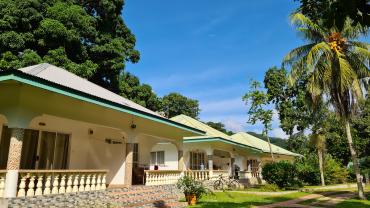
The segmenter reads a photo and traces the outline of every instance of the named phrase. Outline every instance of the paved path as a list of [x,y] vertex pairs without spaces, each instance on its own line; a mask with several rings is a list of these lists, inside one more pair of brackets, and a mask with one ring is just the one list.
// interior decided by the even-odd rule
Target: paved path
[[[352,198],[356,195],[355,194],[351,192],[349,192],[337,194],[330,195],[330,192],[326,192],[326,196],[321,194],[310,194],[299,198],[281,202],[274,203],[269,205],[257,206],[259,208],[278,208],[282,207],[307,208],[314,208],[329,207],[333,207],[337,204],[347,199]],[[307,204],[301,204],[299,203],[303,202],[309,200],[315,200],[311,203]]]

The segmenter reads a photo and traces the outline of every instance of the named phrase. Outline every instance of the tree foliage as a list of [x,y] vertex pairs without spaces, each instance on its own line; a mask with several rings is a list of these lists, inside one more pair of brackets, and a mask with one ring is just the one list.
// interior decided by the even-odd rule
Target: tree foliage
[[300,13],[296,13],[291,16],[292,22],[300,33],[310,43],[294,49],[285,57],[283,62],[285,66],[291,66],[291,77],[293,82],[305,71],[308,77],[307,82],[307,91],[310,95],[313,103],[323,100],[328,99],[333,108],[340,117],[346,130],[346,134],[351,155],[357,179],[359,198],[364,198],[357,155],[354,146],[350,126],[351,117],[358,111],[358,103],[363,97],[362,85],[366,85],[365,78],[370,77],[370,72],[368,64],[370,59],[369,44],[356,41],[360,34],[363,28],[359,25],[353,26],[351,19],[346,19],[343,27],[340,31],[337,27],[327,28],[315,23],[307,17]]
[[327,28],[336,27],[342,29],[344,26],[347,17],[352,19],[354,25],[358,24],[369,27],[370,25],[370,5],[368,0],[299,0],[301,4],[298,10],[300,12],[311,19],[313,22],[320,23]]
[[214,122],[210,121],[205,123],[207,124],[207,125],[226,134],[229,135],[233,135],[234,133],[235,132],[226,129],[224,124],[220,122]]
[[257,81],[252,81],[250,85],[250,91],[249,91],[243,96],[243,100],[247,103],[245,104],[250,106],[248,111],[249,117],[248,123],[255,124],[260,121],[263,124],[264,128],[262,133],[267,139],[269,145],[271,157],[274,162],[274,158],[269,137],[268,136],[268,131],[271,130],[271,125],[273,113],[273,110],[268,108],[269,102],[269,98],[268,94],[261,89],[261,84]]
[[199,112],[200,112],[199,103],[198,101],[194,99],[188,98],[178,93],[170,93],[162,98],[162,105],[161,110],[165,115],[165,116],[169,118],[182,114],[189,116],[193,118],[198,118]]
[[111,1],[107,0],[98,1],[76,0],[69,0],[65,1],[55,0],[1,0],[0,5],[0,70],[9,70],[43,62],[47,62],[64,68],[82,77],[90,80],[118,94],[118,79],[127,61],[135,63],[139,60],[139,53],[135,48],[135,37],[125,25],[121,15],[124,1],[120,0]]
[[120,77],[119,84],[119,89],[120,95],[133,101],[136,103],[154,111],[159,111],[161,108],[162,103],[161,98],[158,97],[153,91],[150,85],[146,84],[141,84],[139,78],[132,74],[128,72],[124,72]]
[[284,68],[271,67],[265,74],[264,81],[265,87],[267,90],[269,101],[273,103],[279,115],[280,122],[280,126],[285,133],[292,136],[295,130],[302,131],[308,127],[311,121],[311,112],[306,104],[306,100],[307,94],[305,88],[306,81],[304,77],[301,77],[293,86],[289,84],[288,73]]

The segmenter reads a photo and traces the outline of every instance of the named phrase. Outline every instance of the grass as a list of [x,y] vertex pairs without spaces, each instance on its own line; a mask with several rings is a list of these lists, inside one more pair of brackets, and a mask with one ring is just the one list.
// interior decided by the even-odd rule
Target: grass
[[205,208],[231,208],[229,207],[238,208],[245,208],[262,205],[274,203],[288,200],[300,197],[309,194],[301,192],[296,193],[288,194],[272,196],[260,194],[260,195],[241,193],[229,192],[217,192],[213,195],[209,195],[205,196],[199,201],[197,205],[190,207]]
[[[251,194],[240,192],[215,192],[214,195],[209,195],[205,196],[199,201],[197,205],[190,207],[195,208],[227,208],[231,207],[236,208],[246,208],[274,203],[293,199],[313,193],[319,193],[327,196],[337,194],[348,192],[354,192],[358,189],[354,188],[343,188],[331,189],[329,188],[324,190],[319,190],[312,192],[299,192],[286,194],[270,195],[264,195],[261,191],[261,194]],[[366,186],[365,191],[367,192],[367,196],[368,200],[360,200],[355,198],[346,200],[338,204],[334,207],[343,208],[349,208],[347,207],[356,208],[370,208],[370,186]],[[299,203],[307,205],[317,201],[317,199],[312,199],[308,200]],[[249,189],[245,191],[257,191],[260,189]]]

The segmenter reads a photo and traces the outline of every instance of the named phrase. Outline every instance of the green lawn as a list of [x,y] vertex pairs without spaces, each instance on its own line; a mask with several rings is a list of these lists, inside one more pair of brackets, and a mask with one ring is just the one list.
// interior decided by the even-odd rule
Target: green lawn
[[197,205],[191,207],[214,208],[246,208],[254,206],[269,204],[277,202],[284,201],[296,198],[302,196],[309,194],[307,193],[299,192],[297,193],[277,195],[278,196],[259,195],[231,192],[217,192],[213,195],[205,196],[199,201]]
[[370,206],[370,195],[366,198],[368,198],[368,200],[364,200],[352,199],[344,201],[336,205],[336,208],[365,208],[369,208]]
[[[212,195],[205,196],[199,201],[197,205],[191,207],[208,208],[245,208],[262,205],[269,204],[277,202],[285,201],[307,195],[312,193],[300,192],[295,193],[274,195],[252,194],[237,192],[217,192]],[[368,200],[364,200],[352,199],[346,200],[336,205],[336,207],[341,208],[349,208],[347,207],[356,208],[370,208],[370,188],[368,185],[365,190],[367,191]],[[337,194],[350,191],[353,192],[357,189],[355,188],[342,188],[338,189],[331,189],[325,190],[315,191],[315,193],[324,193],[325,191],[328,195]],[[309,200],[299,203],[302,204],[308,204],[313,202],[316,200]]]

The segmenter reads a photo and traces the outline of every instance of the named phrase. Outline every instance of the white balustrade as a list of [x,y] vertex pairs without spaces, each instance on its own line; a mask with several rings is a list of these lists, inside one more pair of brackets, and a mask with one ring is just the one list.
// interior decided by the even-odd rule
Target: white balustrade
[[194,180],[205,181],[203,180],[208,180],[210,179],[210,175],[208,170],[187,170],[189,171],[185,171],[184,174],[189,177],[193,178]]
[[181,176],[181,171],[175,170],[146,170],[145,173],[146,180],[145,185],[158,185],[173,184],[177,183],[177,182]]
[[227,177],[225,178],[229,177],[229,170],[213,170],[213,174],[211,180],[216,180],[218,179],[221,174],[222,176],[223,177]]
[[4,196],[5,183],[6,171],[4,170],[0,170],[0,198]]
[[[107,170],[19,170],[20,178],[20,182],[18,188],[17,196],[19,197],[55,194],[59,194],[75,192],[80,192],[94,190],[102,190],[106,189],[106,178]],[[2,197],[4,192],[5,180],[6,171],[0,171],[0,197]]]

